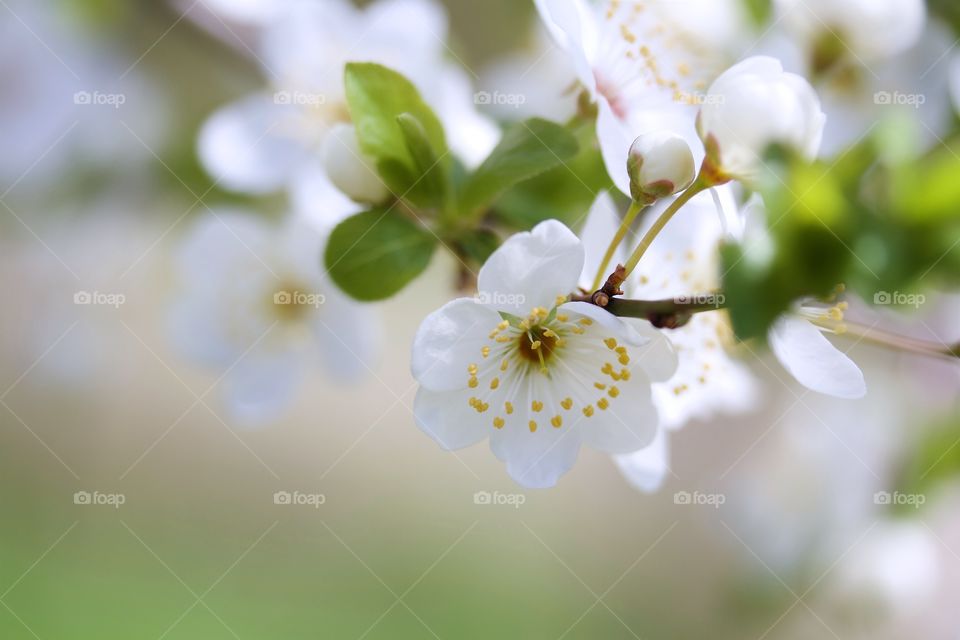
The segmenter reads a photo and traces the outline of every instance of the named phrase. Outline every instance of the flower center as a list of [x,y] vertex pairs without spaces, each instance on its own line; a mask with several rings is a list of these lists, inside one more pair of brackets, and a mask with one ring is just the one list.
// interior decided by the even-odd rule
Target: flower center
[[489,342],[481,347],[479,361],[467,365],[467,385],[473,392],[468,401],[469,406],[479,413],[493,412],[492,426],[501,430],[512,420],[519,422],[533,434],[543,424],[559,429],[580,419],[593,417],[597,411],[605,411],[620,393],[617,383],[631,379],[630,356],[627,348],[608,336],[588,317],[572,318],[558,309],[567,299],[560,295],[553,309],[535,308],[524,318],[501,313],[504,318],[489,334]]

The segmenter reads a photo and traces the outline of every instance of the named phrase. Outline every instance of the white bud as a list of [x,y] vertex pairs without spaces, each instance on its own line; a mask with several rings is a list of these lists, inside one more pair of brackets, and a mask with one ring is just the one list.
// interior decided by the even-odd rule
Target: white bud
[[321,150],[322,163],[331,182],[346,195],[355,201],[365,203],[381,203],[388,197],[389,191],[375,171],[373,161],[364,155],[359,145],[354,127],[348,124],[337,124],[326,135]]
[[819,150],[827,115],[822,112],[819,98],[805,77],[785,72],[779,60],[764,56],[749,58],[732,67],[718,77],[709,90],[697,120],[698,132],[707,149],[708,160],[723,177],[751,182],[758,177],[764,152],[773,144],[781,144],[809,159],[815,158]]
[[690,147],[682,137],[667,131],[661,131],[642,135],[636,139],[630,149],[628,161],[628,172],[631,182],[631,195],[637,202],[650,203],[682,191],[691,185],[696,175],[695,162]]

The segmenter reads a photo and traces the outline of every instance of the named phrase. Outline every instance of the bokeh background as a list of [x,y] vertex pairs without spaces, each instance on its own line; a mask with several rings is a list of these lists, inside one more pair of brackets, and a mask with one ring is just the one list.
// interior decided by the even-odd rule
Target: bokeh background
[[[385,350],[360,384],[347,387],[314,370],[291,410],[268,427],[252,430],[231,423],[217,393],[220,375],[187,362],[170,347],[166,312],[177,293],[169,273],[177,242],[207,207],[249,204],[268,217],[284,213],[282,198],[246,201],[215,186],[196,161],[196,130],[215,108],[261,86],[263,80],[238,39],[227,38],[202,0],[0,0],[0,264],[0,638],[18,639],[583,638],[960,638],[960,499],[948,474],[939,472],[958,456],[958,367],[858,346],[852,353],[865,369],[870,394],[856,403],[818,398],[794,384],[763,356],[753,362],[763,385],[762,410],[747,417],[692,425],[675,437],[672,476],[659,494],[645,495],[630,488],[607,457],[585,449],[577,466],[553,491],[522,492],[483,444],[455,454],[443,453],[413,424],[409,345],[422,316],[451,298],[452,259],[437,255],[427,277],[376,310],[383,321]],[[496,62],[534,42],[532,5],[514,0],[444,0],[452,25],[452,48],[482,86]],[[955,339],[960,300],[943,296],[911,320],[916,331]],[[923,484],[922,505],[891,510],[876,493],[908,491],[907,480],[943,476],[944,481]],[[911,468],[929,433],[946,433],[928,467]],[[118,306],[73,304],[83,291],[123,295]],[[277,491],[324,496],[320,505],[275,504]],[[84,91],[124,96],[122,104],[77,104],[74,95]],[[111,497],[116,504],[77,504],[77,491]],[[507,496],[509,504],[481,504],[476,492]]]

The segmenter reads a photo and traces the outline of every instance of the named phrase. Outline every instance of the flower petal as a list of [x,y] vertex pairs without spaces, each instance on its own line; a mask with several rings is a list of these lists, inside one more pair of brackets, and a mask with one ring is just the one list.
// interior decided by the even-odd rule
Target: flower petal
[[532,432],[524,428],[513,429],[507,428],[496,430],[491,436],[491,449],[498,459],[506,463],[508,473],[519,484],[528,488],[548,488],[554,486],[562,475],[572,468],[577,458],[581,444],[578,431],[570,428],[558,429],[545,426]]
[[489,344],[488,334],[500,321],[500,317],[491,309],[471,298],[462,298],[453,301],[428,316],[420,326],[413,343],[411,369],[414,378],[423,386],[434,391],[449,391],[465,388],[468,380],[467,365],[480,360],[482,347]]
[[308,157],[308,150],[293,138],[279,135],[281,121],[293,116],[294,106],[276,104],[272,96],[257,94],[240,100],[221,109],[208,119],[201,130],[198,143],[198,153],[205,167],[222,187],[241,192],[258,194],[271,192],[284,186],[296,167]]
[[502,304],[496,304],[496,308],[506,311],[524,313],[534,307],[553,308],[557,295],[567,295],[575,289],[584,264],[584,248],[579,239],[563,224],[555,220],[548,220],[537,225],[532,231],[515,234],[494,252],[480,271],[478,285],[481,296],[494,301],[507,301]]
[[658,420],[657,412],[653,404],[650,382],[636,366],[629,380],[617,383],[620,390],[618,397],[604,410],[597,410],[592,417],[581,419],[579,423],[581,437],[584,444],[604,453],[617,454],[625,454],[637,451],[649,445],[656,435]]
[[596,91],[596,83],[590,59],[593,53],[596,37],[592,7],[587,6],[582,0],[534,0],[542,21],[559,47],[567,53],[578,77],[583,85],[593,97]]
[[276,419],[292,401],[303,373],[304,361],[294,350],[273,351],[265,344],[257,347],[233,365],[223,383],[223,390],[230,413],[236,421],[247,427],[255,427]]
[[627,161],[630,148],[637,135],[642,132],[634,132],[615,115],[606,98],[600,97],[597,102],[598,111],[597,120],[597,135],[606,169],[616,187],[625,195],[630,196],[630,180],[627,168]]
[[470,390],[447,392],[437,392],[421,387],[418,391],[414,404],[414,415],[417,426],[433,439],[445,450],[454,450],[469,446],[484,439],[494,427],[484,425],[477,417],[475,410],[469,406]]
[[658,429],[653,442],[645,448],[630,454],[614,456],[614,460],[623,475],[634,488],[645,493],[654,493],[661,488],[669,471],[669,436],[665,429]]
[[815,325],[803,319],[785,316],[778,320],[769,333],[770,347],[785,369],[800,383],[811,390],[840,398],[851,399],[863,397],[866,393],[866,386],[862,372],[854,362],[830,342]]

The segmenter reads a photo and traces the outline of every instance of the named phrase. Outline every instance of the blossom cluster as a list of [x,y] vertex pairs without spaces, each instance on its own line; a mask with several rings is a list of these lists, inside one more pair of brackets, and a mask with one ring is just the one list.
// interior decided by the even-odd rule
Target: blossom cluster
[[[199,132],[199,156],[220,187],[257,196],[279,193],[290,206],[286,220],[273,224],[248,212],[220,210],[197,224],[182,250],[183,295],[172,316],[174,334],[186,353],[227,370],[228,404],[240,420],[267,421],[290,401],[304,367],[316,358],[338,377],[362,375],[374,365],[378,331],[368,304],[395,295],[424,271],[437,248],[451,251],[462,265],[460,281],[467,293],[426,316],[412,344],[411,369],[418,386],[412,421],[448,451],[486,440],[511,477],[525,487],[551,487],[575,465],[582,444],[612,456],[632,484],[645,491],[659,487],[668,471],[669,434],[692,421],[753,410],[761,395],[754,365],[764,341],[784,370],[810,391],[851,400],[867,394],[864,375],[833,336],[854,335],[843,284],[840,267],[811,284],[777,287],[786,255],[777,217],[788,216],[775,180],[800,201],[791,181],[836,160],[838,152],[862,140],[882,103],[874,98],[890,78],[920,75],[903,57],[922,44],[928,20],[921,0],[858,2],[774,2],[770,28],[756,29],[738,0],[644,1],[535,0],[539,21],[551,41],[546,72],[523,70],[524,100],[505,100],[516,113],[498,116],[489,92],[477,92],[468,73],[449,52],[446,15],[432,0],[379,0],[362,10],[343,0],[318,3],[244,3],[241,14],[222,13],[256,33],[251,54],[262,67],[265,88],[215,112]],[[766,302],[732,279],[747,265],[768,276],[765,292],[780,305],[754,311]],[[811,216],[838,220],[836,196],[824,192]],[[905,111],[937,136],[942,118]],[[557,107],[571,89],[578,98],[560,122]],[[751,336],[740,317],[765,317]],[[587,188],[589,199],[563,191],[564,184]],[[502,67],[497,78],[505,86],[520,82]],[[910,154],[929,151],[917,140]],[[228,366],[249,350],[240,367]]]

